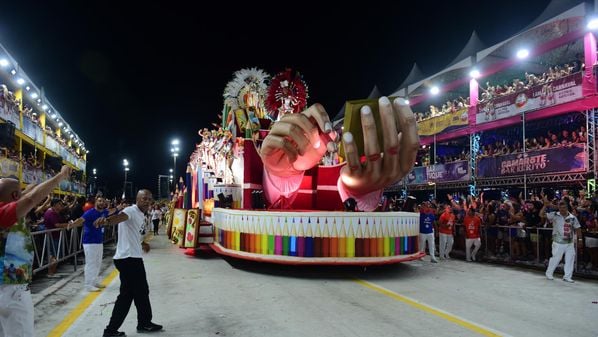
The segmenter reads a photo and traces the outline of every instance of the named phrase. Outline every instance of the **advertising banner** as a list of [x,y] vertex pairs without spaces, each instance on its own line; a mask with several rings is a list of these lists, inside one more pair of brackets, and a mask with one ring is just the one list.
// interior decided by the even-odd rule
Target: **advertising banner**
[[445,130],[451,127],[458,126],[467,126],[469,121],[468,114],[468,109],[463,109],[452,112],[439,116],[431,118],[418,122],[418,134],[421,136],[429,136],[440,133]]
[[557,172],[573,172],[586,170],[587,155],[583,144],[576,144],[572,146],[544,149],[526,152],[524,157],[523,153],[505,155],[503,156],[482,158],[477,163],[478,177],[494,177]]
[[438,164],[427,167],[427,177],[429,181],[440,183],[444,182],[459,181],[466,181],[470,179],[468,167],[469,165],[468,161],[458,161],[445,164]]
[[476,123],[480,124],[518,115],[524,112],[545,108],[576,100],[582,98],[582,73],[580,72],[553,81],[546,84],[535,86],[523,91],[495,98],[487,102],[478,104],[478,112],[476,116]]

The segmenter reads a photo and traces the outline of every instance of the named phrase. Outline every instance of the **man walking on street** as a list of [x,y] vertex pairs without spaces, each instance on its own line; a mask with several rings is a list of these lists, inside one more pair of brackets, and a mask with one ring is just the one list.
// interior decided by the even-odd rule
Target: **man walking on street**
[[443,213],[439,219],[439,232],[440,244],[439,248],[440,254],[440,259],[450,259],[449,253],[451,252],[454,240],[453,234],[454,232],[456,218],[452,211],[451,205],[446,205]]
[[137,332],[154,332],[162,330],[162,326],[151,322],[152,312],[149,297],[149,289],[141,251],[149,252],[150,248],[146,242],[142,242],[142,237],[148,229],[145,225],[145,213],[149,210],[152,200],[152,193],[148,190],[140,190],[137,195],[135,204],[124,209],[121,213],[105,218],[98,218],[97,225],[113,225],[118,223],[118,239],[114,262],[115,266],[119,272],[121,284],[120,291],[115,304],[110,321],[103,333],[103,337],[120,336],[127,336],[124,332],[118,331],[127,315],[133,300],[137,309]]
[[[480,232],[481,222],[481,218],[475,213],[475,209],[472,207],[470,207],[467,214],[464,218],[463,223],[465,228],[466,244],[466,262],[476,261],[476,257],[477,253],[481,246]],[[473,253],[472,253],[471,249],[472,245],[474,246]]]
[[576,217],[569,212],[567,203],[562,200],[558,202],[558,211],[546,213],[546,208],[550,203],[545,195],[543,198],[544,205],[540,212],[540,216],[545,218],[553,224],[553,231],[552,256],[549,261],[548,267],[545,274],[549,280],[553,280],[553,273],[565,254],[564,275],[563,280],[573,284],[572,275],[575,257],[574,236],[573,230],[575,229],[579,247],[583,249],[583,244],[581,232],[581,227]]

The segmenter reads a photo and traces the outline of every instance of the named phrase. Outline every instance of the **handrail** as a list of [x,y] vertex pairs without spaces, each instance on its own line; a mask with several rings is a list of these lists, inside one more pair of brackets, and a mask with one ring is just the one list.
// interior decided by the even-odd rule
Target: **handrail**
[[[74,271],[77,270],[78,255],[83,253],[82,236],[83,234],[82,225],[68,229],[66,228],[57,228],[31,232],[31,237],[34,249],[33,270],[34,275],[39,272],[48,268],[51,264],[63,262],[73,258]],[[105,226],[103,243],[108,243],[116,240],[116,226]],[[56,262],[50,261],[49,256],[50,246],[56,253]],[[59,232],[59,237],[56,247],[53,237],[55,232]]]

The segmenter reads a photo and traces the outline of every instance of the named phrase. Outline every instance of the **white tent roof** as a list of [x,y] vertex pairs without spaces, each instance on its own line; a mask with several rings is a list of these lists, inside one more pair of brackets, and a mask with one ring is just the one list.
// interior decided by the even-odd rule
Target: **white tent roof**
[[[401,85],[391,96],[405,96],[405,88],[407,88],[407,94],[409,94],[424,84],[430,82],[436,77],[454,70],[473,66],[474,61],[479,62],[491,55],[495,51],[504,45],[518,37],[522,34],[540,26],[557,21],[580,16],[585,16],[588,11],[586,2],[577,0],[552,0],[542,13],[529,25],[513,36],[490,47],[483,49],[483,44],[474,30],[465,46],[453,61],[444,69],[428,77],[414,81],[411,80],[413,69],[406,78]],[[473,57],[475,54],[475,61]]]

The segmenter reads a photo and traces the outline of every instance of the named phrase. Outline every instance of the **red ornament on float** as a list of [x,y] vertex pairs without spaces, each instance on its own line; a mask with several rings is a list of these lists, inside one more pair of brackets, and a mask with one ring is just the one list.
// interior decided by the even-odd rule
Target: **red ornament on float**
[[290,68],[284,71],[279,73],[272,79],[267,91],[267,95],[265,103],[267,109],[272,119],[277,120],[284,115],[288,113],[298,113],[304,110],[307,104],[308,94],[308,88],[306,84],[303,80],[299,72],[294,73]]

